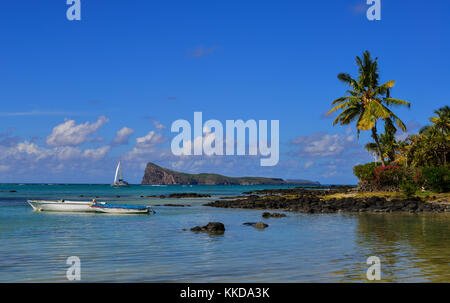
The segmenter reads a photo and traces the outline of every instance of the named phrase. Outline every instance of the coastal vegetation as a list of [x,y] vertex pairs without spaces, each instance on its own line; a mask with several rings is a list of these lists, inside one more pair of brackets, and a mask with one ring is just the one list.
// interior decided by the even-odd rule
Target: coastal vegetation
[[[347,125],[355,121],[358,137],[361,130],[370,130],[373,141],[365,145],[366,149],[376,155],[379,161],[355,166],[353,172],[359,180],[358,188],[362,191],[401,191],[407,197],[413,197],[418,190],[441,193],[450,191],[450,174],[449,161],[450,139],[449,135],[450,125],[450,108],[445,106],[434,111],[435,115],[430,118],[431,125],[423,127],[418,134],[408,135],[406,139],[400,140],[396,135],[398,129],[406,133],[406,125],[390,108],[394,106],[402,106],[411,107],[409,102],[391,97],[391,90],[396,82],[392,80],[380,85],[379,80],[378,58],[373,59],[367,50],[362,57],[357,56],[358,77],[354,79],[347,73],[339,73],[337,78],[351,87],[347,91],[347,96],[341,97],[332,102],[333,107],[328,113],[341,111],[332,124]],[[377,127],[379,123],[384,123],[384,133],[378,134]]]
[[[405,140],[398,140],[388,132],[384,134],[381,147],[383,152],[380,158],[386,161],[387,165],[383,166],[382,162],[375,162],[354,166],[354,173],[360,180],[360,187],[373,190],[386,190],[390,191],[401,190],[407,196],[412,196],[418,189],[440,193],[450,191],[450,171],[449,162],[450,138],[449,134],[450,124],[450,108],[446,106],[434,111],[435,115],[430,118],[431,125],[426,126],[421,129],[418,134],[409,135]],[[365,146],[370,151],[373,147],[374,143],[370,143]]]
[[340,97],[332,102],[333,108],[327,113],[330,114],[337,111],[342,111],[333,122],[333,124],[347,125],[356,121],[356,129],[359,136],[360,131],[370,130],[375,143],[376,150],[381,159],[382,165],[385,166],[380,140],[377,131],[377,124],[379,120],[383,120],[387,128],[395,128],[394,124],[402,130],[406,132],[406,127],[403,121],[389,109],[393,106],[405,106],[410,107],[410,103],[403,100],[391,98],[390,93],[391,88],[394,87],[395,81],[392,80],[380,85],[379,82],[379,71],[377,58],[373,59],[369,51],[365,51],[362,58],[356,56],[356,63],[358,67],[358,76],[355,80],[349,73],[341,73],[337,75],[338,79],[348,85],[347,96]]

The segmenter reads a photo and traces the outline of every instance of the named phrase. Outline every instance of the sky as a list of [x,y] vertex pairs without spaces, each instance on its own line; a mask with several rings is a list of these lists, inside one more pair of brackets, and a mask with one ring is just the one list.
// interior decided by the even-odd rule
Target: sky
[[[0,6],[0,183],[112,183],[116,162],[122,160],[125,179],[132,183],[140,183],[147,162],[190,173],[208,172],[236,176],[259,176],[314,180],[326,184],[354,184],[358,181],[351,172],[354,165],[372,161],[373,157],[362,147],[370,140],[369,134],[363,133],[357,138],[354,126],[332,126],[332,118],[324,114],[331,108],[331,101],[345,94],[347,87],[336,79],[337,74],[345,71],[356,77],[355,57],[368,49],[379,61],[381,81],[397,80],[391,96],[412,102],[410,109],[395,108],[395,112],[408,125],[408,133],[416,132],[425,125],[435,109],[449,104],[450,32],[450,2],[445,0],[427,1],[381,0],[381,21],[368,21],[366,0],[268,1],[200,1],[81,0],[81,21],[68,21],[66,0],[19,1],[3,0]],[[277,166],[262,167],[257,156],[175,156],[170,149],[171,140],[178,134],[171,132],[171,124],[179,118],[193,122],[195,111],[203,112],[203,119],[232,120],[280,120],[280,156]]]

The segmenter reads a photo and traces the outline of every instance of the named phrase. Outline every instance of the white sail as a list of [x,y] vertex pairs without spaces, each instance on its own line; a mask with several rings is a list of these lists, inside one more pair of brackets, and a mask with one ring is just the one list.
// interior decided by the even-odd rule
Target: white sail
[[116,183],[121,179],[122,179],[121,167],[121,163],[120,160],[117,166],[115,174],[114,183]]

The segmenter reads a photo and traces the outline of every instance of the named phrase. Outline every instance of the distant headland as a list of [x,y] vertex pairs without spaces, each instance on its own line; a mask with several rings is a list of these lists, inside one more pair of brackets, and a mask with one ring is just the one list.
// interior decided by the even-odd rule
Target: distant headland
[[286,181],[280,178],[248,177],[230,177],[217,174],[206,173],[194,174],[190,174],[179,172],[161,167],[153,163],[149,162],[146,167],[144,175],[142,180],[142,184],[167,185],[175,184],[190,185],[267,185],[284,185],[288,184],[301,185],[320,185],[320,183],[318,182],[306,180],[290,180]]

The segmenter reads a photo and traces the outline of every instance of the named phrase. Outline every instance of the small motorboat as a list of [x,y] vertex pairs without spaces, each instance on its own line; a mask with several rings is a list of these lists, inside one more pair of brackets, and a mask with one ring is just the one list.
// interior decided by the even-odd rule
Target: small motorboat
[[103,213],[120,214],[147,214],[151,213],[154,214],[155,212],[151,207],[135,205],[122,205],[118,204],[100,203],[96,203],[89,206],[97,212]]
[[96,212],[90,206],[97,202],[91,201],[68,201],[62,200],[56,201],[34,200],[30,200],[26,201],[32,206],[34,210],[39,211],[48,211],[71,212]]
[[87,212],[121,214],[147,214],[151,213],[154,214],[155,212],[151,207],[136,205],[130,205],[112,204],[104,202],[97,202],[95,198],[91,201],[67,201],[63,200],[55,201],[33,200],[26,201],[32,206],[34,210],[39,211],[73,212]]

